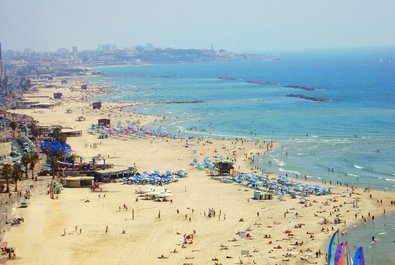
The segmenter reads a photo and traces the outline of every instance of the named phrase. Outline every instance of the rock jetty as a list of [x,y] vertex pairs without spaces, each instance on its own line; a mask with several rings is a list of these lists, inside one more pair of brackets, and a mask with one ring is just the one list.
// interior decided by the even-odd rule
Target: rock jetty
[[324,98],[311,96],[300,94],[288,94],[287,97],[292,97],[308,100],[316,102],[332,102],[333,100],[328,98]]
[[283,87],[291,88],[300,89],[310,91],[318,91],[321,89],[316,87],[312,87],[297,85],[287,85]]
[[267,81],[253,80],[249,80],[245,82],[255,84],[262,85],[278,85],[278,83],[277,82]]

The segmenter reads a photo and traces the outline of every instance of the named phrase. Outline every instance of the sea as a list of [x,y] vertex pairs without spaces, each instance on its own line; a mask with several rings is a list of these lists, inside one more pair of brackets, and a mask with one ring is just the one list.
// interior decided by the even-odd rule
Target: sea
[[[150,126],[187,137],[196,136],[233,139],[238,138],[276,142],[279,146],[275,151],[258,156],[253,165],[267,171],[291,177],[335,184],[339,183],[390,191],[395,191],[395,48],[375,49],[355,49],[300,51],[270,53],[271,60],[177,64],[135,65],[97,68],[105,76],[87,81],[93,84],[116,86],[113,94],[91,99],[121,102],[163,102],[188,101],[198,103],[148,105],[137,108],[129,108],[124,111],[154,115],[163,115],[167,118]],[[368,255],[379,256],[387,261],[395,259],[394,251],[384,251],[387,256],[373,250],[380,248],[380,240],[375,246],[367,247]],[[391,216],[392,224],[384,228],[387,238],[395,238],[395,217]],[[395,249],[395,241],[381,245],[386,250]],[[373,230],[362,228],[367,239],[372,237],[368,232],[377,233]],[[327,102],[311,101],[313,97],[331,100]],[[307,96],[311,98],[288,97],[290,94]],[[375,260],[374,264],[391,264]],[[310,91],[302,88],[315,88]]]

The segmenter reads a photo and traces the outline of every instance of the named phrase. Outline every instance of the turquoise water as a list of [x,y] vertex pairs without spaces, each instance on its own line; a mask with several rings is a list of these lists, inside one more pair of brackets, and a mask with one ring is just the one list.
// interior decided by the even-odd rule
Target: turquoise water
[[[204,100],[203,104],[186,104],[158,105],[129,110],[150,114],[163,114],[169,117],[165,122],[157,125],[173,132],[181,132],[191,135],[208,135],[220,137],[244,137],[254,139],[265,139],[279,141],[281,146],[276,152],[257,158],[256,165],[275,172],[306,177],[312,180],[342,182],[360,186],[367,186],[395,191],[395,99],[395,50],[374,50],[313,52],[301,54],[279,54],[280,60],[193,64],[155,65],[133,66],[105,68],[99,70],[108,77],[91,81],[103,84],[117,85],[117,93],[106,100],[121,101],[151,101]],[[285,96],[292,93],[309,95],[333,99],[333,102],[319,103]],[[286,85],[301,85],[320,88],[320,91],[307,91],[283,87]],[[275,81],[279,85],[259,85],[245,82],[249,80]],[[237,80],[222,80],[217,77],[231,77]]]
[[[288,53],[276,54],[281,60],[188,64],[130,66],[104,68],[99,69],[106,77],[90,80],[91,83],[117,85],[116,93],[109,97],[97,98],[113,101],[154,101],[203,100],[202,104],[169,104],[149,106],[127,110],[133,112],[166,115],[167,120],[152,126],[159,126],[171,132],[178,132],[188,135],[200,135],[216,137],[260,139],[277,141],[281,147],[269,154],[257,158],[256,165],[273,172],[305,177],[311,180],[331,182],[340,182],[365,187],[395,191],[395,49],[382,49],[380,50],[357,50],[309,52],[298,54]],[[355,228],[356,233],[350,233],[352,244],[365,244],[367,239],[377,232],[385,239],[379,241],[373,246],[367,246],[368,256],[374,258],[374,264],[390,264],[386,261],[395,259],[393,255],[393,244],[386,243],[388,238],[395,238],[394,217],[377,218],[375,227],[362,227]],[[319,103],[285,96],[292,93],[329,98],[334,102]],[[284,87],[287,85],[300,85],[320,88],[320,91],[307,91]],[[259,85],[245,82],[249,80],[255,80],[277,82],[277,85]],[[379,227],[380,219],[389,224]],[[217,77],[230,77],[235,80],[224,80]]]
[[[353,227],[349,230],[347,235],[341,238],[341,241],[348,241],[350,251],[353,255],[358,246],[362,246],[366,260],[366,265],[388,265],[395,264],[395,252],[393,251],[395,248],[395,214],[388,214],[375,219],[375,222],[362,223]],[[376,240],[375,242],[371,241],[373,235]]]

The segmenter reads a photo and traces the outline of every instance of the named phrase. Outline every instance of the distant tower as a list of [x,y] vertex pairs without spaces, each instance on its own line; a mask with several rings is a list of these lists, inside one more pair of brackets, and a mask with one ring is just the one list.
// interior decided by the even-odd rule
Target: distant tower
[[73,46],[72,49],[72,53],[73,57],[77,57],[78,50],[77,46]]
[[214,49],[213,44],[211,44],[211,49],[213,52]]

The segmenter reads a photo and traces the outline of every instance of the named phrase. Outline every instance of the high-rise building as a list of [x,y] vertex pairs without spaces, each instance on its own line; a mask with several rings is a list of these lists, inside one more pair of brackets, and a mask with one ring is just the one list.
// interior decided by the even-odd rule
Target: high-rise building
[[72,49],[72,53],[75,55],[78,51],[78,50],[77,46],[73,46]]
[[116,45],[110,44],[99,44],[98,46],[98,50],[104,52],[111,52],[116,50]]
[[0,94],[5,94],[7,90],[7,80],[6,75],[2,58],[2,54],[1,43],[0,44]]
[[3,81],[5,73],[4,72],[4,68],[2,59],[2,55],[1,42],[0,45],[0,82]]

